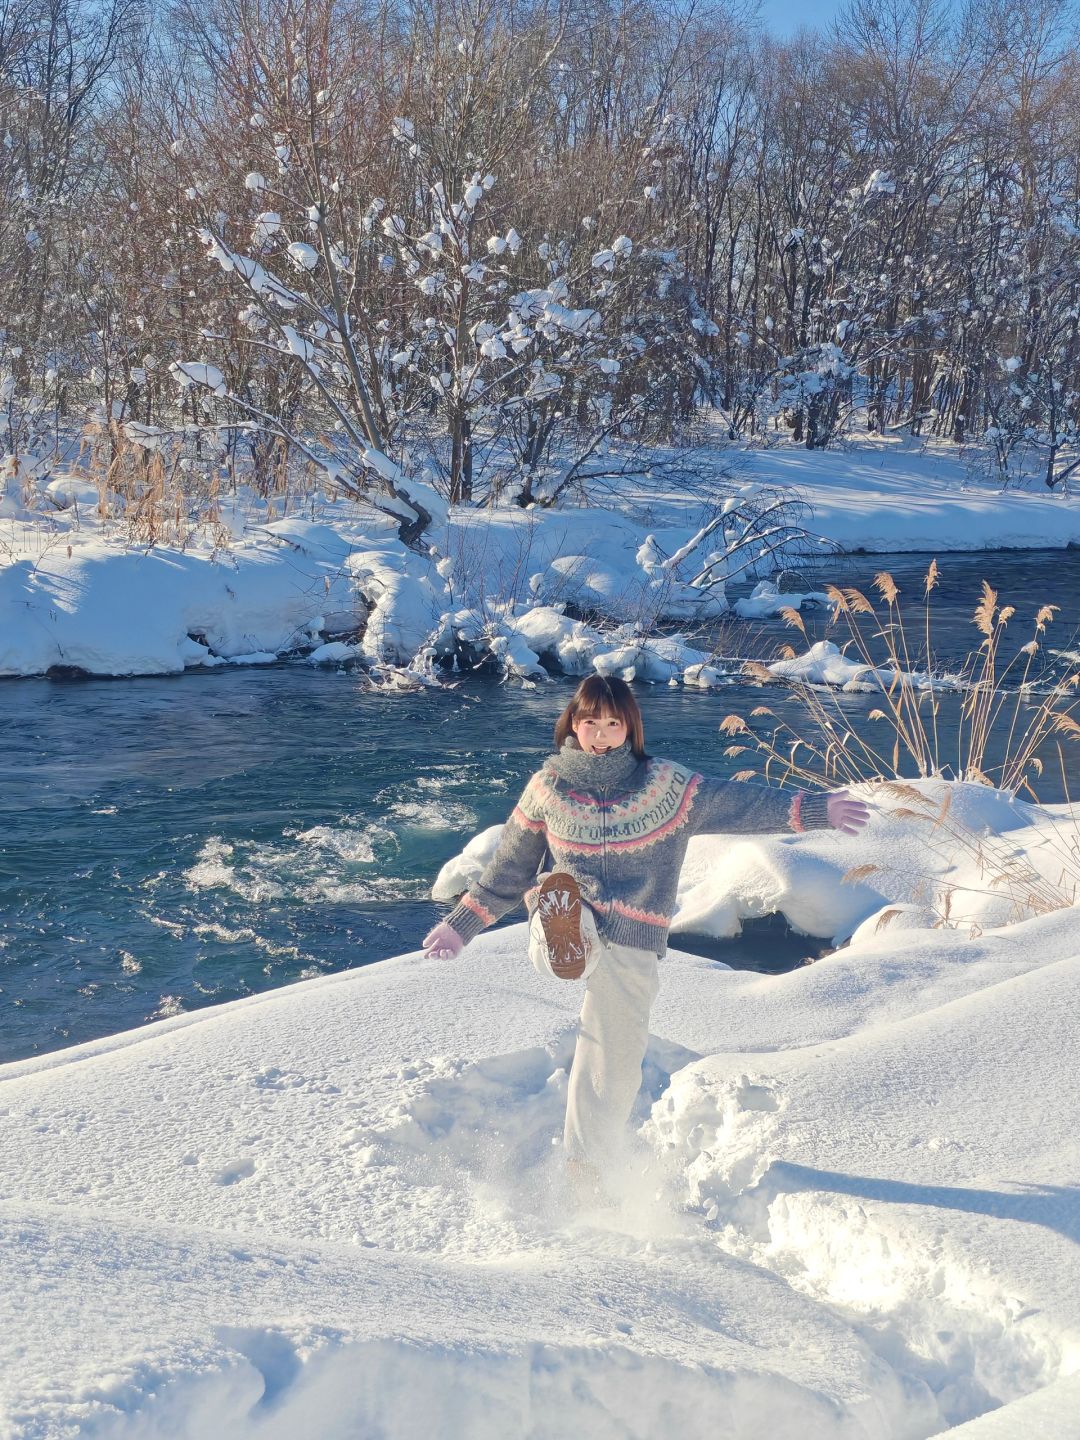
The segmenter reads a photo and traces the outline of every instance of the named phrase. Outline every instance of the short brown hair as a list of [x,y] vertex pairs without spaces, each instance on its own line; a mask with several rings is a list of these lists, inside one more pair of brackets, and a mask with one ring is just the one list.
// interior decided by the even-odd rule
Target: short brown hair
[[580,717],[613,716],[625,722],[632,753],[641,761],[649,758],[645,750],[643,722],[640,708],[629,686],[621,679],[594,673],[583,680],[556,723],[554,737],[556,749],[560,749],[573,730],[573,722]]

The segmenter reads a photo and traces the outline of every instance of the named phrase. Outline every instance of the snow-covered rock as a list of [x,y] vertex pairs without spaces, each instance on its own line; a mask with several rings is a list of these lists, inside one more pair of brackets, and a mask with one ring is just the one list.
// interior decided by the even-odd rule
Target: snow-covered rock
[[593,672],[595,658],[609,643],[600,631],[582,622],[567,617],[558,606],[536,606],[508,621],[538,656],[548,658],[563,673],[569,675],[586,675]]
[[798,611],[804,606],[827,605],[831,603],[825,592],[813,592],[801,593],[780,591],[772,581],[764,580],[755,586],[750,596],[737,599],[731,607],[740,618],[753,619],[767,618],[778,615],[783,609],[788,608]]
[[[873,692],[887,691],[895,682],[898,672],[889,667],[876,667],[852,659],[831,641],[823,640],[812,644],[802,656],[770,663],[766,668],[777,679],[809,685],[830,686],[848,691]],[[963,682],[958,676],[934,676],[921,672],[899,672],[902,682],[917,690],[961,688]]]
[[525,640],[536,655],[565,675],[585,675],[595,672],[648,683],[683,683],[704,688],[721,683],[722,671],[707,663],[710,657],[678,636],[643,636],[634,625],[621,626],[606,632],[566,616],[558,606],[537,606],[504,620],[504,624]]
[[355,660],[361,655],[360,647],[339,641],[325,643],[318,646],[305,657],[308,663],[313,665],[338,664]]

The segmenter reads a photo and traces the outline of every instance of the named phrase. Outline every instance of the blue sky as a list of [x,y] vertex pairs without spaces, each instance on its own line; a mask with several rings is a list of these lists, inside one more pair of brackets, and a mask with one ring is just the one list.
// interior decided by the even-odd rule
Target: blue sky
[[789,35],[802,25],[813,27],[822,26],[835,17],[840,7],[841,0],[763,0],[761,11],[762,19],[773,33],[782,36]]

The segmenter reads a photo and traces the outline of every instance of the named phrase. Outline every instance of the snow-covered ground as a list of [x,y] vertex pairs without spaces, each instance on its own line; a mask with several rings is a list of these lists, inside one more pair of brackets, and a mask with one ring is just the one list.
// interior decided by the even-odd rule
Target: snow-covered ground
[[[50,481],[50,492],[68,507],[43,518],[26,511],[0,521],[0,675],[37,675],[58,667],[110,675],[175,673],[196,665],[264,662],[281,655],[307,653],[314,663],[410,666],[418,676],[463,640],[493,654],[506,669],[527,675],[539,669],[537,640],[552,640],[552,616],[565,606],[599,614],[610,626],[601,641],[565,622],[548,652],[573,672],[594,667],[650,680],[716,683],[714,657],[685,642],[643,648],[642,639],[657,617],[698,626],[729,608],[723,585],[706,591],[688,586],[710,546],[708,538],[680,565],[664,566],[689,543],[703,522],[702,498],[673,487],[659,453],[646,488],[631,486],[588,507],[549,511],[502,508],[458,509],[429,536],[437,553],[418,555],[398,543],[391,518],[350,502],[313,498],[299,514],[269,519],[265,502],[236,503],[182,548],[133,546],[116,524],[96,518],[94,488],[75,480]],[[835,451],[811,452],[792,447],[743,452],[701,450],[688,462],[701,484],[734,468],[734,486],[787,487],[809,505],[808,523],[825,554],[843,550],[944,552],[970,549],[1080,546],[1080,499],[1065,494],[1002,492],[974,481],[968,461],[949,452],[869,442]],[[761,618],[788,606],[820,602],[820,592],[782,596],[759,586],[752,596],[730,597],[740,618]]]
[[1080,544],[1080,497],[1043,488],[1004,491],[989,476],[985,454],[974,447],[960,453],[950,446],[922,445],[905,437],[864,437],[833,451],[811,451],[787,445],[746,457],[755,479],[765,484],[797,486],[805,495],[813,508],[815,530],[847,551],[940,553],[1000,549],[1057,549]]
[[[540,979],[525,961],[522,925],[482,937],[454,964],[407,956],[170,1020],[0,1069],[0,1247],[7,1360],[0,1373],[1,1412],[18,1440],[350,1437],[707,1437],[891,1440],[928,1436],[990,1411],[956,1434],[978,1440],[1080,1437],[1080,1146],[1074,1120],[1080,1100],[1080,923],[1075,905],[1010,923],[965,851],[950,876],[920,820],[877,814],[862,841],[829,834],[699,842],[688,863],[681,903],[720,922],[781,907],[806,930],[852,936],[849,946],[779,978],[732,970],[673,951],[664,962],[632,1149],[610,1186],[617,1205],[572,1214],[559,1183],[559,1134],[579,988]],[[985,844],[1037,855],[1067,841],[1074,815],[1016,807],[993,791],[959,788],[955,822],[999,833]],[[925,902],[883,922],[881,905],[926,875]],[[959,923],[934,927],[937,887],[956,882]],[[859,884],[840,883],[857,862],[880,866]]]

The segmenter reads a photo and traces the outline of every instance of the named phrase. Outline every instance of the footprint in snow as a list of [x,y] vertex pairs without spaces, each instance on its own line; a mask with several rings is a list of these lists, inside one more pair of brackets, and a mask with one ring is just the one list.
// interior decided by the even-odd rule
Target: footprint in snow
[[240,1158],[226,1164],[217,1174],[214,1178],[215,1182],[221,1185],[231,1185],[254,1175],[256,1168],[253,1160],[249,1158]]

